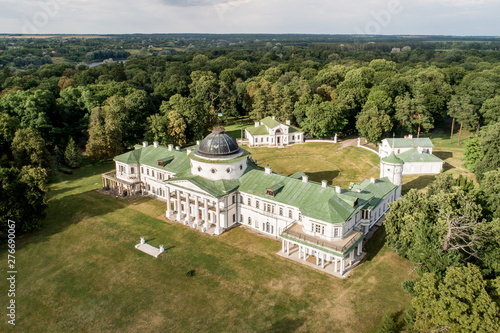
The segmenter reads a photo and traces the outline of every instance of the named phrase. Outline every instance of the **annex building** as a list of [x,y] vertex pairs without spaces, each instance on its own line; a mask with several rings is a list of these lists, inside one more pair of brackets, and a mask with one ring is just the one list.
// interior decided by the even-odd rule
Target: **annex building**
[[123,195],[142,193],[166,202],[166,217],[210,235],[218,235],[238,225],[257,230],[263,234],[280,239],[282,243],[282,254],[289,257],[292,253],[300,259],[316,262],[317,268],[329,267],[342,276],[348,267],[358,262],[362,255],[362,242],[366,234],[388,209],[388,204],[401,196],[402,167],[404,163],[393,154],[381,161],[381,179],[368,179],[359,184],[352,184],[347,188],[310,181],[305,173],[297,173],[289,176],[273,173],[271,167],[260,167],[254,163],[249,153],[240,147],[235,140],[220,128],[207,136],[199,145],[185,149],[161,146],[157,143],[138,145],[134,150],[115,157],[116,170],[103,175],[103,187],[116,190]]
[[404,162],[403,175],[422,174],[439,174],[442,170],[444,161],[431,153],[434,146],[429,138],[414,138],[410,134],[407,138],[384,139],[379,146],[379,156],[382,158],[386,157],[393,153]]
[[249,127],[245,129],[245,138],[248,140],[251,147],[256,146],[284,146],[304,142],[304,133],[300,130],[290,125],[290,121],[286,121],[286,125],[275,120],[275,117],[267,117],[255,123],[255,127]]

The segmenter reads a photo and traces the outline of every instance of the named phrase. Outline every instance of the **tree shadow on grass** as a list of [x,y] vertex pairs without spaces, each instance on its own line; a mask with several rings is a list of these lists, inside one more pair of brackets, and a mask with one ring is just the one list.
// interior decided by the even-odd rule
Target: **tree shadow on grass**
[[60,233],[73,225],[77,224],[83,220],[108,214],[131,205],[133,201],[124,200],[99,193],[95,190],[92,190],[76,194],[65,196],[59,199],[50,200],[46,217],[42,222],[40,229],[22,236],[24,243],[40,242],[47,241],[50,236]]
[[277,333],[281,333],[292,332],[297,330],[305,323],[306,319],[307,318],[297,318],[293,319],[291,318],[285,317],[273,323],[270,328],[262,332]]
[[339,176],[340,172],[339,170],[330,170],[332,171],[328,171],[312,172],[313,173],[308,172],[307,175],[309,176],[309,180],[317,182],[321,182],[323,180],[328,180],[330,186],[331,184],[332,186],[332,180]]
[[386,233],[385,228],[383,225],[377,229],[372,236],[367,242],[365,245],[365,250],[367,254],[366,255],[364,259],[368,261],[370,261],[375,257],[376,257],[384,245],[385,243]]
[[443,160],[446,160],[450,158],[453,158],[453,152],[443,151],[434,151],[433,154],[434,155],[439,158]]
[[402,188],[402,192],[404,196],[409,190],[414,188],[419,190],[424,188],[428,186],[429,184],[435,180],[436,175],[423,175],[407,183],[403,184]]

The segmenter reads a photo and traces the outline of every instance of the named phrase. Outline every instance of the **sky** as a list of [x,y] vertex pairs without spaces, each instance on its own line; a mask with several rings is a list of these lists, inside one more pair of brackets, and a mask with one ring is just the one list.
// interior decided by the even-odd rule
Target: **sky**
[[316,34],[371,34],[394,35],[479,35],[496,36],[500,35],[500,21],[497,16],[500,11],[500,0],[495,0],[0,0],[0,33],[51,34],[61,33],[68,34],[116,34],[139,33],[293,33]]

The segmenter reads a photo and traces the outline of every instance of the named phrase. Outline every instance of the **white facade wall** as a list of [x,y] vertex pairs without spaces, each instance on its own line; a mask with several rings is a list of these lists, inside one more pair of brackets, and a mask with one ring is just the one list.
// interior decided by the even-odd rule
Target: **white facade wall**
[[[393,150],[392,146],[388,143],[388,141],[384,139],[381,146],[379,146],[379,156],[382,158],[389,156]],[[409,147],[399,148],[395,147],[393,152],[397,155],[405,152],[414,148],[416,147]],[[432,148],[434,147],[422,147],[423,151],[423,153],[427,153],[432,154]]]
[[442,171],[443,163],[441,162],[406,162],[403,167],[403,173],[408,175],[415,174],[438,174]]
[[191,173],[196,176],[200,176],[206,179],[215,180],[225,179],[226,180],[237,179],[242,176],[245,171],[247,167],[247,157],[239,161],[230,163],[213,163],[197,161],[191,158]]
[[122,162],[115,161],[116,173],[116,177],[119,179],[129,181],[137,181],[141,179],[140,176],[140,172],[139,165],[138,163],[132,164],[120,163]]

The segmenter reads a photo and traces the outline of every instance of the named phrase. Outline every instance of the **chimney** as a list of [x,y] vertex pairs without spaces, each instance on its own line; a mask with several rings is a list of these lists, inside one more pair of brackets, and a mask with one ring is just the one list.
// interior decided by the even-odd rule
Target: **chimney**
[[272,173],[272,169],[269,165],[269,163],[266,168],[265,166],[265,172],[266,174],[270,174]]
[[409,134],[408,137],[409,139],[413,139],[413,135],[411,134]]
[[181,147],[177,146],[176,145],[175,150],[179,151],[181,149],[179,148]]
[[308,178],[310,178],[306,175],[305,174],[302,178],[302,182],[304,183],[308,183]]
[[422,146],[418,146],[417,150],[418,148],[418,153],[421,154],[423,153],[423,147]]
[[168,147],[168,151],[173,151],[174,149],[174,145],[173,144],[169,144]]
[[197,147],[198,146],[200,145],[200,141],[198,139],[196,142]]
[[341,186],[337,185],[338,186],[335,186],[336,193],[340,194],[341,192]]
[[185,151],[187,151],[187,155],[189,155],[190,154],[192,150],[189,148]]
[[327,188],[328,184],[328,181],[326,180],[322,180],[322,188]]
[[148,146],[148,142],[146,141],[145,141],[142,143],[143,147],[147,147]]
[[153,145],[154,145],[155,148],[158,148],[159,146],[159,142],[158,141],[154,141]]
[[290,120],[286,120],[286,125],[290,126],[291,124]]
[[275,120],[275,116],[272,116],[272,119]]
[[260,123],[259,122],[255,122],[255,127],[259,127],[260,125]]
[[375,178],[373,177],[371,177],[370,180],[371,183],[375,183]]

